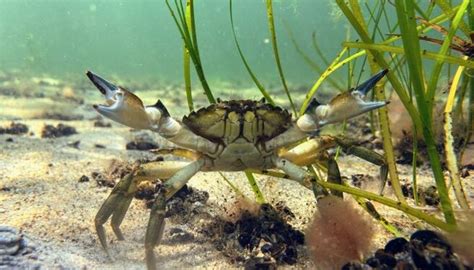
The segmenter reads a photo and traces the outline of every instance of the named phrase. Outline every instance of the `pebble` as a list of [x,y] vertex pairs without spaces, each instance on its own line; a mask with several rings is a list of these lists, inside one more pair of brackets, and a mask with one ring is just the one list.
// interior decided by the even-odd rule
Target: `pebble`
[[4,225],[0,225],[0,256],[7,255],[13,255],[19,251],[20,245],[21,236],[15,228],[9,227]]

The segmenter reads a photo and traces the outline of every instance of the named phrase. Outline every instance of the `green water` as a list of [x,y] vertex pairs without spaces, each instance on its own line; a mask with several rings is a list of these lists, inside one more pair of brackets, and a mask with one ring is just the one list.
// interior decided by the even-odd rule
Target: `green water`
[[[0,70],[17,69],[26,74],[46,74],[50,76],[83,75],[85,70],[90,69],[104,75],[116,75],[128,80],[153,79],[182,83],[182,41],[176,26],[163,0],[105,1],[71,0],[67,1],[39,0],[0,0]],[[320,61],[312,45],[312,33],[316,31],[318,44],[331,60],[341,48],[341,44],[346,35],[345,20],[335,18],[333,1],[299,0],[274,1],[274,13],[279,47],[284,71],[290,84],[311,85],[319,75],[307,65],[290,40],[286,25],[292,31],[299,46],[316,61]],[[210,82],[223,81],[251,84],[251,80],[244,68],[233,41],[230,23],[228,0],[201,0],[194,2],[199,46],[205,73]],[[273,56],[267,22],[265,0],[235,0],[234,5],[234,17],[237,35],[247,59],[259,78],[265,82],[266,86],[279,85],[279,79]]]

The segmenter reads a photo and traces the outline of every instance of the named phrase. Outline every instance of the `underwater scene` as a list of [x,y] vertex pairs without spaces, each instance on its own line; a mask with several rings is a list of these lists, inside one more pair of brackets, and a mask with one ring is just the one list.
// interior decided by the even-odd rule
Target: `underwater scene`
[[474,269],[474,35],[474,7],[471,1],[309,0],[0,0],[0,269],[422,269]]

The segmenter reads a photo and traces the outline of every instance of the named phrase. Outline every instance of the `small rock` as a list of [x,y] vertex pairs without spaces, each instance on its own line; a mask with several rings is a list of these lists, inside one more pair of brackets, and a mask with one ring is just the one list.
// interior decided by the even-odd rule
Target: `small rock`
[[126,149],[129,150],[137,150],[146,151],[159,148],[158,147],[158,145],[151,142],[135,141],[134,141],[126,144]]
[[85,176],[87,175],[83,175],[79,178],[78,182],[82,183],[83,182],[89,182],[89,177]]
[[73,148],[79,149],[80,141],[81,140],[79,140],[66,144],[70,147],[74,147]]
[[102,119],[97,119],[99,120],[94,121],[94,127],[111,127],[111,123],[103,121]]

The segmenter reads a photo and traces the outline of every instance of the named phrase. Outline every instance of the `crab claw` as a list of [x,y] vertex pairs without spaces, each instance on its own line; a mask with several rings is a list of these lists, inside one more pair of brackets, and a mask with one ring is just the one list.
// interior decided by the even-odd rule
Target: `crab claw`
[[110,82],[88,70],[86,75],[98,89],[106,98],[106,105],[93,105],[94,109],[104,116],[127,126],[138,129],[150,129],[155,131],[159,131],[163,123],[168,130],[172,125],[172,128],[178,128],[173,126],[174,120],[169,115],[166,109],[159,100],[154,106],[144,106],[140,98],[129,91]]
[[339,122],[359,115],[384,106],[390,102],[386,101],[364,101],[363,99],[368,92],[387,74],[388,69],[385,69],[375,75],[354,89],[340,94],[333,98],[328,104],[324,105],[321,104],[314,99],[312,101],[309,105],[304,115],[299,118],[297,123],[301,130],[308,132],[316,130],[319,127],[328,124]]

